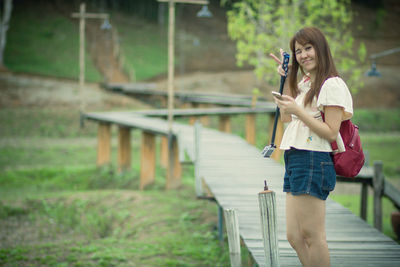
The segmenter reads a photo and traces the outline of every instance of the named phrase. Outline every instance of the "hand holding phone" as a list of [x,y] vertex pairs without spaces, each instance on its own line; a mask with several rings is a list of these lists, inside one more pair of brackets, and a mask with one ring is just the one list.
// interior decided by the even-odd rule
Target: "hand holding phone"
[[282,95],[279,93],[274,91],[270,92],[272,93],[272,95],[280,100],[283,100]]

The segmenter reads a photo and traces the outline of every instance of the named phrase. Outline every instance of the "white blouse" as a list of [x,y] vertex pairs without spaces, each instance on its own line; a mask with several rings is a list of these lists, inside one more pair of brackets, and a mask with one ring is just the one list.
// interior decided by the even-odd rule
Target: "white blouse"
[[[347,120],[351,118],[353,114],[353,106],[351,94],[345,82],[339,77],[335,77],[329,78],[322,85],[318,99],[315,97],[311,105],[307,105],[305,108],[306,112],[315,118],[322,121],[322,117],[320,112],[324,110],[324,106],[338,106],[343,107],[344,110],[342,120]],[[332,152],[331,146],[328,140],[320,137],[309,129],[303,122],[294,115],[292,115],[292,120],[286,127],[280,147],[283,150],[287,150],[292,147],[297,149],[326,152]],[[298,85],[300,93],[298,95],[295,99],[296,103],[304,107],[305,96],[310,89],[311,84],[310,80],[303,79]],[[339,152],[345,151],[341,136],[339,133],[336,141],[339,148]]]

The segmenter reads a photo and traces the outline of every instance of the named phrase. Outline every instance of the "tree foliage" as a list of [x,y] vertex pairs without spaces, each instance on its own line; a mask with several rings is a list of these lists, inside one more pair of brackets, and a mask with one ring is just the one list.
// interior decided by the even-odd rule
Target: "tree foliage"
[[237,42],[237,65],[242,66],[245,62],[254,67],[255,73],[260,81],[266,81],[271,85],[276,83],[276,63],[268,56],[270,52],[278,54],[280,47],[289,52],[289,41],[296,31],[307,26],[314,26],[320,28],[328,39],[335,62],[340,73],[344,73],[348,76],[347,81],[353,89],[357,88],[356,84],[361,76],[361,69],[358,63],[364,60],[366,53],[365,45],[361,45],[356,54],[354,48],[354,41],[350,29],[352,21],[352,13],[350,7],[350,0],[249,0],[235,1],[223,0],[222,4],[232,6],[227,13],[228,23],[228,35]]

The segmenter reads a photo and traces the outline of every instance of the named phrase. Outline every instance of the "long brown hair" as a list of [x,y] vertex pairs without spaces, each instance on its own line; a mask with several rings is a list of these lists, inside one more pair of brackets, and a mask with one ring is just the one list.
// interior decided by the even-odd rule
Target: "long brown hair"
[[305,27],[297,32],[290,41],[290,48],[292,52],[292,64],[291,71],[289,75],[289,84],[291,92],[294,97],[298,95],[299,91],[298,86],[297,75],[299,68],[303,75],[306,75],[304,71],[297,61],[295,51],[295,44],[296,42],[302,45],[311,44],[315,50],[316,56],[316,72],[315,81],[312,82],[311,87],[305,98],[304,106],[311,105],[314,97],[319,95],[322,86],[326,79],[338,76],[338,74],[330,50],[329,45],[323,33],[317,27]]

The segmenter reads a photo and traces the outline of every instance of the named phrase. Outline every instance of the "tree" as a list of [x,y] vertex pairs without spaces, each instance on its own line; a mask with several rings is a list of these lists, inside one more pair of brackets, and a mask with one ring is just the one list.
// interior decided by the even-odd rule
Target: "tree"
[[9,27],[9,22],[11,17],[12,9],[12,0],[4,0],[4,6],[2,12],[3,10],[2,14],[0,11],[0,69],[1,69],[5,68],[4,63],[4,51],[6,43],[6,34]]
[[[278,55],[280,47],[289,52],[289,41],[296,31],[305,26],[315,26],[321,29],[327,37],[329,43],[339,71],[348,75],[347,81],[354,90],[361,74],[361,69],[358,64],[358,60],[354,59],[354,40],[351,34],[350,27],[352,20],[352,14],[349,5],[351,0],[248,0],[236,1],[222,0],[223,5],[230,4],[231,8],[227,13],[228,23],[228,35],[237,42],[237,65],[241,66],[246,62],[252,66],[259,81],[274,85],[280,80],[276,78],[276,63],[268,55],[272,52]],[[359,61],[363,61],[366,54],[365,46],[361,44],[359,51]]]

